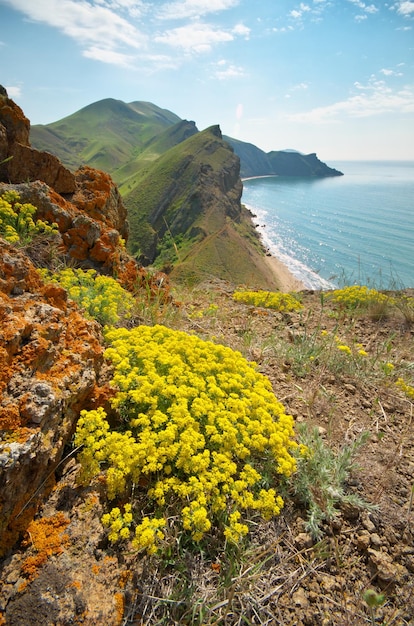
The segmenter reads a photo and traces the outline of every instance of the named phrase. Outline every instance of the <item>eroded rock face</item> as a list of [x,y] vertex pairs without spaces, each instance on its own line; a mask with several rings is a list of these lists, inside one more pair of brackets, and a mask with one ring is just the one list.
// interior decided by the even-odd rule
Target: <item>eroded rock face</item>
[[11,547],[34,513],[41,498],[53,482],[54,471],[62,456],[64,447],[70,440],[79,411],[87,405],[97,386],[97,380],[103,361],[100,328],[97,323],[85,320],[75,306],[67,300],[65,290],[55,285],[43,284],[38,274],[26,257],[4,241],[0,240],[0,485],[0,554],[4,554]]
[[58,158],[48,152],[41,152],[31,147],[29,139],[30,123],[19,106],[7,96],[7,91],[3,87],[0,94],[0,181],[12,183],[19,183],[29,180],[41,180],[55,189],[58,193],[67,194],[75,193],[76,183],[74,175],[66,168],[62,164]]
[[[91,169],[88,180],[98,186],[100,179],[104,181],[101,191],[97,191],[95,202],[89,189],[84,190],[80,185],[71,203],[43,182],[39,181],[10,185],[0,184],[0,192],[11,188],[18,192],[21,202],[33,204],[37,209],[35,218],[58,225],[60,236],[60,251],[69,258],[76,259],[80,267],[91,268],[110,274],[118,270],[129,258],[121,246],[121,235],[112,223],[112,218],[118,226],[123,223],[123,234],[127,235],[126,212],[113,181],[103,173]],[[100,219],[91,216],[99,212]]]

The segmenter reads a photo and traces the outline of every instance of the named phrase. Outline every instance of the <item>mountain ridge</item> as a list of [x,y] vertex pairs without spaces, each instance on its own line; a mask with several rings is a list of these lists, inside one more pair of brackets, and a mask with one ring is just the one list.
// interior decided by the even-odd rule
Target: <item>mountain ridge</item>
[[[81,164],[75,158],[84,159],[84,164],[101,169],[106,169],[119,185],[123,185],[122,170],[128,160],[133,159],[137,167],[141,167],[138,156],[151,145],[153,141],[157,142],[157,135],[162,132],[169,126],[183,122],[194,125],[194,129],[199,132],[194,122],[183,120],[173,112],[146,101],[135,101],[128,104],[112,98],[108,98],[90,104],[69,116],[47,125],[33,125],[31,131],[32,144],[38,149],[50,151],[58,156],[67,167],[77,167]],[[253,144],[224,135],[223,139],[229,143],[241,161],[241,178],[264,175],[307,176],[341,176],[341,172],[328,166],[317,158],[315,152],[306,155],[294,150],[274,150],[267,153]],[[114,145],[113,138],[118,137],[121,145]],[[68,127],[68,123],[75,122],[75,126]],[[184,140],[177,135],[176,142]],[[102,127],[105,133],[102,138]]]

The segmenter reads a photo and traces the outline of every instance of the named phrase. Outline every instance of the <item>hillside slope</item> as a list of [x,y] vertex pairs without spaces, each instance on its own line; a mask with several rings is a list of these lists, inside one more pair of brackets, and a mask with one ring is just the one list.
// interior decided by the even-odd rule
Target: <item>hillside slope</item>
[[227,143],[223,141],[219,127],[214,126],[192,136],[169,150],[150,166],[134,175],[133,189],[124,195],[130,223],[130,252],[145,264],[156,262],[157,266],[171,272],[174,277],[198,282],[205,277],[217,277],[256,286],[276,288],[277,284],[265,261],[264,251],[252,221],[252,216],[240,203],[242,186],[239,175],[239,160]]
[[182,120],[173,113],[146,102],[134,102],[127,104],[119,100],[109,98],[91,104],[63,119],[47,125],[36,125],[31,128],[31,144],[39,150],[46,150],[59,157],[67,167],[76,168],[83,164],[107,171],[112,175],[120,167],[132,159],[146,146],[147,142],[167,128]]

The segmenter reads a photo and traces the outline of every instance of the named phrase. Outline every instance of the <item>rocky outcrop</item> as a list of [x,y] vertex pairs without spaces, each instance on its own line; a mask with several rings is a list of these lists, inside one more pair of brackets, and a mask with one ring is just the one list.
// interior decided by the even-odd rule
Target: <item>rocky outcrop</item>
[[74,175],[53,155],[47,152],[41,152],[31,147],[29,139],[30,123],[19,106],[7,96],[7,91],[3,87],[0,93],[0,181],[11,183],[20,183],[24,181],[40,180],[54,188],[57,193],[64,194],[70,194],[75,192],[76,186]]
[[20,531],[26,528],[45,492],[53,486],[54,472],[61,458],[65,446],[71,437],[80,408],[86,406],[97,389],[97,382],[103,361],[100,328],[97,323],[85,320],[74,304],[67,301],[66,290],[51,284],[44,284],[27,257],[1,239],[0,247],[0,485],[0,554],[4,554],[18,538]]
[[[56,243],[60,255],[68,261],[86,269],[92,268],[107,274],[116,274],[128,289],[136,289],[147,278],[137,264],[124,250],[129,233],[126,209],[117,187],[107,173],[85,166],[80,168],[73,174],[54,156],[31,148],[29,140],[30,123],[20,108],[8,97],[5,88],[0,88],[0,193],[11,188],[17,191],[22,202],[33,204],[38,209],[34,218],[57,224],[60,235]],[[158,278],[154,278],[156,290]]]

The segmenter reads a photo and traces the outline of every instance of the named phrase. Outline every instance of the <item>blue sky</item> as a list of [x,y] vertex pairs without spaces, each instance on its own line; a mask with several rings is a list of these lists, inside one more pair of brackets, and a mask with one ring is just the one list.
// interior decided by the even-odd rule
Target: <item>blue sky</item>
[[307,153],[316,152],[323,161],[342,159],[414,159],[414,1],[310,0],[103,0],[0,0],[0,83],[23,109],[32,124],[49,123],[60,119],[95,101],[110,97],[128,102],[144,100],[170,110],[184,119],[194,120],[200,130],[219,123],[223,133],[254,144],[267,151],[291,148]]

